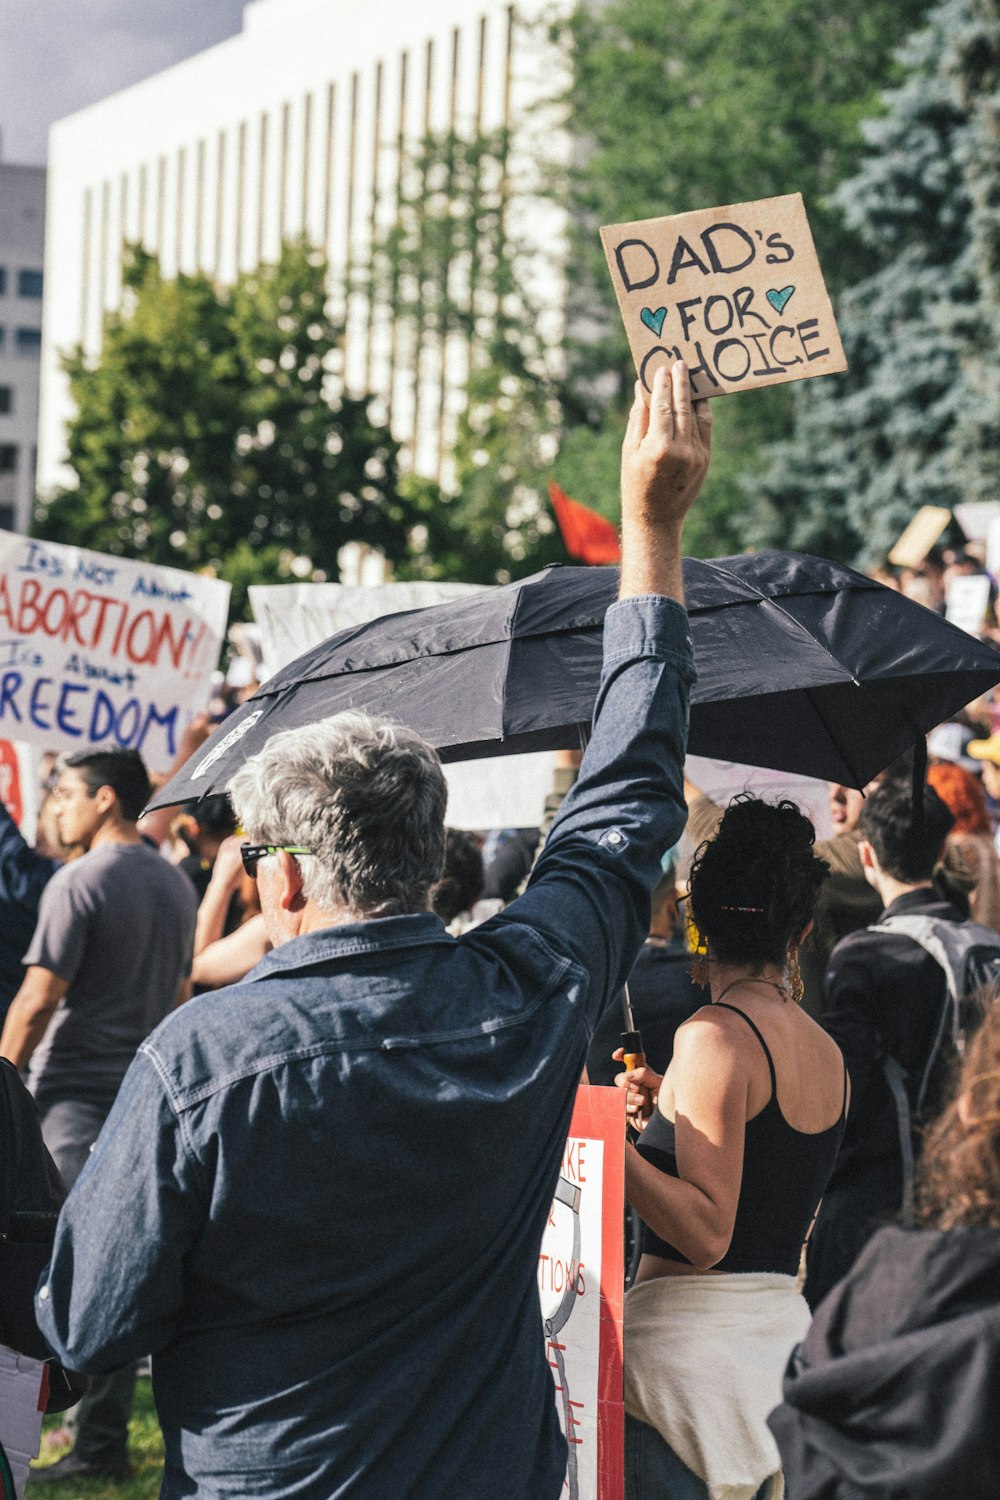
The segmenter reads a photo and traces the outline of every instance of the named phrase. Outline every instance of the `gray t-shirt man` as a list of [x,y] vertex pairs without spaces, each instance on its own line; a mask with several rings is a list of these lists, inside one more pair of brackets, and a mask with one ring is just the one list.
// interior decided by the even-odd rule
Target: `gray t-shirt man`
[[174,1005],[190,967],[197,903],[192,881],[145,843],[103,843],[61,870],[51,879],[42,896],[38,925],[23,963],[41,966],[67,982],[68,988],[30,1062],[29,1085],[42,1110],[61,1099],[84,1100],[108,1109],[139,1045]]

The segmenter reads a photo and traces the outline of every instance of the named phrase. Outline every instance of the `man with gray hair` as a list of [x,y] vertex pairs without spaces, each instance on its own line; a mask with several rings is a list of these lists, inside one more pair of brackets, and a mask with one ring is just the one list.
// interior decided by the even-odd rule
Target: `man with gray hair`
[[591,743],[524,895],[489,922],[453,939],[428,909],[428,891],[442,869],[445,784],[435,753],[408,730],[353,713],[277,736],[234,777],[231,790],[274,950],[238,985],[194,999],[143,1044],[100,1140],[61,1217],[49,1274],[35,1301],[41,1326],[57,1355],[75,1369],[102,1371],[152,1349],[155,1392],[166,1448],[163,1500],[192,1495],[357,1500],[557,1500],[567,1467],[538,1305],[537,1260],[589,1038],[598,1016],[625,979],[646,933],[662,850],[677,841],[686,817],[681,790],[692,654],[682,602],[681,527],[708,468],[708,403],[693,406],[686,368],[658,373],[648,408],[638,386],[622,453],[622,596],[606,615],[604,671]]

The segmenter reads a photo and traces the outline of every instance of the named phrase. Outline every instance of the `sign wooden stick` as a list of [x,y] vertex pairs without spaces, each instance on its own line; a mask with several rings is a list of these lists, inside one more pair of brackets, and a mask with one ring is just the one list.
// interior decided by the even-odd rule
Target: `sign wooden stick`
[[649,391],[657,366],[682,358],[688,364],[695,396],[710,397],[847,370],[847,365],[800,193],[765,200],[604,227],[600,233],[633,356],[642,384]]

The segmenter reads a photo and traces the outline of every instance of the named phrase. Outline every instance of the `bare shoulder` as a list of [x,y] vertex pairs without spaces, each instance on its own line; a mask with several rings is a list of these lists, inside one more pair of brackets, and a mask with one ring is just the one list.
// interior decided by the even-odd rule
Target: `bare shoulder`
[[748,1027],[732,1010],[709,1003],[704,1006],[678,1028],[674,1041],[674,1056],[686,1056],[710,1051],[718,1055],[726,1052],[743,1051]]

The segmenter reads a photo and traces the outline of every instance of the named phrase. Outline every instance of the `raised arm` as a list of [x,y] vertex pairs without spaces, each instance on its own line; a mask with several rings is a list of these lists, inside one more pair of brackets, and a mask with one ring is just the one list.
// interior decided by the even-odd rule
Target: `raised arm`
[[687,367],[678,361],[669,373],[663,366],[656,373],[648,408],[638,381],[623,446],[621,472],[622,526],[622,559],[619,598],[659,593],[684,604],[681,540],[684,521],[701,488],[709,466],[712,414],[708,401],[693,403]]
[[527,921],[581,969],[586,979],[586,1013],[591,1024],[626,978],[649,925],[649,894],[661,876],[660,857],[680,837],[686,818],[682,782],[693,657],[683,599],[680,546],[683,521],[698,492],[708,466],[711,418],[701,402],[692,407],[687,369],[679,363],[670,373],[658,372],[648,410],[638,390],[623,445],[622,470],[623,559],[619,602],[607,611],[604,633],[604,663],[592,735],[577,782],[562,804],[524,895],[494,921]]

